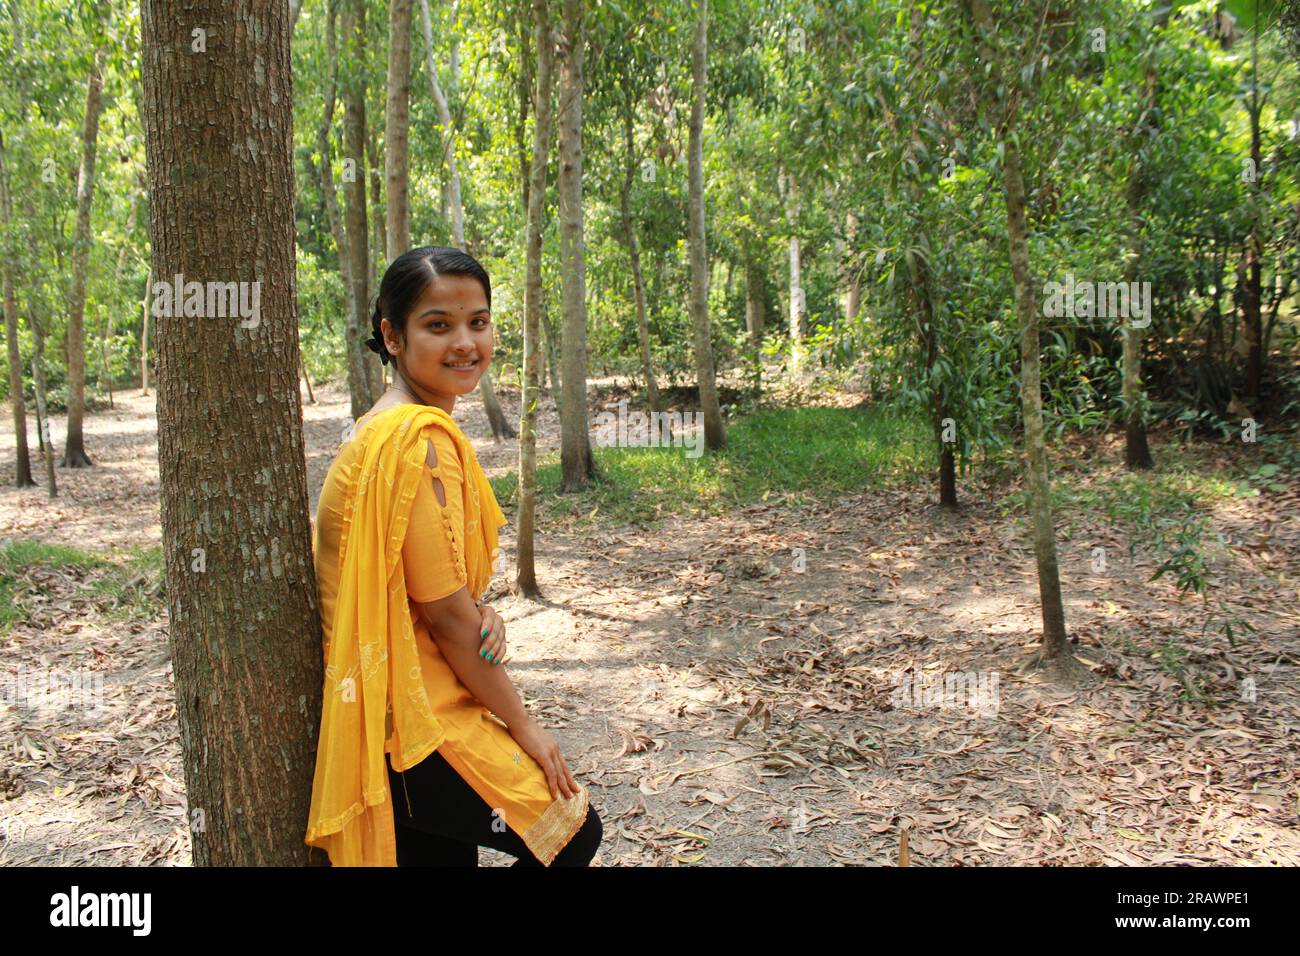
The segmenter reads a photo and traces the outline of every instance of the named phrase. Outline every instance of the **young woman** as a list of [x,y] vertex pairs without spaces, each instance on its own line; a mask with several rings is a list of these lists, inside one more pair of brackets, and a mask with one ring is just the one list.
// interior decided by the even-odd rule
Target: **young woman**
[[490,279],[478,261],[454,248],[422,247],[403,254],[389,266],[381,283],[369,346],[394,367],[393,385],[358,422],[330,468],[318,504],[314,545],[325,643],[326,673],[320,737],[306,843],[326,849],[333,865],[476,865],[479,844],[516,855],[516,865],[588,865],[603,835],[600,819],[565,762],[556,739],[528,716],[503,664],[506,648],[504,622],[493,609],[479,602],[491,575],[503,516],[471,445],[450,417],[457,397],[473,391],[493,355]]

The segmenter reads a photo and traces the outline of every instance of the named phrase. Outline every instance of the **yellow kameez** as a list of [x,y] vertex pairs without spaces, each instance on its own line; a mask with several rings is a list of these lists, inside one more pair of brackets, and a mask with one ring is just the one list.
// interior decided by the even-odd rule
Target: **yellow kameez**
[[[320,593],[326,671],[321,725],[306,842],[326,850],[333,866],[396,865],[394,824],[385,753],[396,771],[406,771],[436,750],[548,867],[586,819],[589,797],[584,787],[573,797],[552,799],[541,765],[519,747],[504,724],[463,685],[432,640],[408,594],[401,552],[420,483],[445,470],[448,507],[438,506],[457,574],[477,600],[486,588],[497,553],[497,528],[506,521],[470,444],[448,414],[431,406],[400,404],[365,419],[330,468],[318,506],[313,549]],[[437,449],[439,469],[430,469],[424,461],[431,441]]]

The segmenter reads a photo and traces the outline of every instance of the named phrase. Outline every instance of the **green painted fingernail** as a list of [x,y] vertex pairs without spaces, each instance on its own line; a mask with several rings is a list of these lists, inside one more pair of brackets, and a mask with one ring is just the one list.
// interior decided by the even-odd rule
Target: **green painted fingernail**
[[486,656],[486,648],[482,648],[480,651],[480,656],[483,658],[487,657]]
[[487,658],[488,662],[493,662],[493,655],[489,654],[488,653]]
[[487,629],[483,629],[481,633],[481,637],[486,638],[486,637],[488,633]]

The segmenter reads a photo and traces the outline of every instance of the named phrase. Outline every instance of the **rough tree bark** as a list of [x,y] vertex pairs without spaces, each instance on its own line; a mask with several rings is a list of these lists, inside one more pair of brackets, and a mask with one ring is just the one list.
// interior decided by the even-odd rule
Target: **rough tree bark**
[[[195,866],[303,865],[309,857],[303,838],[314,768],[323,678],[322,638],[312,552],[298,376],[289,12],[284,0],[150,0],[142,6],[143,115],[150,190],[151,246],[159,276],[197,282],[260,282],[260,314],[249,317],[157,317],[159,455],[162,529],[171,645]],[[193,23],[213,24],[205,53],[190,53]]]

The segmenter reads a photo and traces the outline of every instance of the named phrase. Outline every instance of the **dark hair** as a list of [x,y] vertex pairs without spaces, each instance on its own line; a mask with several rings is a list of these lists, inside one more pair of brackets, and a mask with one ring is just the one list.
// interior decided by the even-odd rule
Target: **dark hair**
[[381,330],[381,320],[386,317],[397,332],[403,335],[407,316],[430,282],[442,275],[456,275],[469,276],[478,280],[483,288],[488,307],[491,308],[491,288],[489,276],[481,264],[469,254],[455,248],[426,246],[409,250],[396,258],[388,267],[382,279],[372,318],[372,336],[364,343],[379,355],[382,362],[386,364],[393,359],[385,345]]

